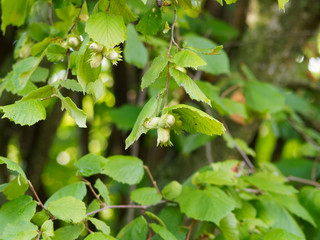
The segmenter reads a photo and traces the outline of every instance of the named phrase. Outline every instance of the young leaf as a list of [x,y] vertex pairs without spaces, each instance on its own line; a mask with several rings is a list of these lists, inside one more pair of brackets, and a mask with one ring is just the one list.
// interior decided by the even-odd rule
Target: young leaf
[[32,239],[38,235],[38,227],[30,222],[28,221],[20,221],[22,222],[18,222],[12,223],[7,225],[3,233],[2,234],[2,238],[0,239],[8,240],[27,239]]
[[228,172],[219,170],[217,171],[207,171],[199,173],[200,174],[196,176],[196,180],[197,184],[209,184],[221,186],[226,185],[235,185],[236,183],[231,177],[231,171],[229,175]]
[[190,133],[200,133],[208,135],[213,135],[215,134],[220,135],[224,133],[225,131],[223,124],[204,112],[190,106],[182,104],[178,104],[180,105],[175,105],[171,107],[164,109],[164,112],[170,112],[175,113],[179,115],[182,122],[181,129]]
[[6,227],[10,224],[12,224],[25,221],[30,221],[32,217],[35,213],[37,204],[32,199],[30,196],[25,195],[20,197],[13,200],[7,202],[2,205],[0,209],[0,237],[2,240],[2,234],[3,234]]
[[211,106],[210,100],[205,95],[200,89],[197,85],[187,74],[180,71],[176,69],[172,68],[170,68],[170,74],[174,79],[179,86],[183,87],[190,97],[192,99],[206,103],[210,106]]
[[187,186],[183,188],[181,195],[175,200],[179,203],[181,211],[191,218],[204,221],[208,221],[213,222],[218,225],[221,219],[233,210],[235,206],[234,200],[227,195],[221,190],[215,187],[206,187],[204,190],[192,189]]
[[49,85],[47,85],[42,87],[41,87],[33,91],[32,91],[22,98],[20,102],[23,102],[32,99],[40,99],[47,98],[53,95],[56,91],[56,90],[53,86]]
[[104,85],[101,79],[100,78],[93,82],[89,82],[89,83],[86,88],[86,92],[89,94],[90,94],[95,98],[95,102],[96,101],[101,97],[103,93]]
[[139,22],[136,27],[137,31],[138,31],[144,35],[154,35],[158,33],[162,27],[162,18],[160,9],[154,6],[155,7],[153,7],[145,13]]
[[131,200],[141,205],[154,205],[161,201],[162,196],[158,193],[156,189],[152,187],[142,187],[144,188],[139,188],[132,191],[130,196]]
[[278,0],[279,9],[281,10],[282,8],[284,11],[285,4],[289,2],[289,0]]
[[70,90],[78,92],[83,92],[82,86],[80,85],[78,81],[71,79],[66,80],[68,81],[60,81],[59,84],[63,87]]
[[150,67],[146,72],[142,78],[141,88],[142,90],[147,87],[151,85],[159,76],[160,74],[168,63],[168,60],[162,55],[158,55],[153,61]]
[[130,134],[127,138],[126,141],[126,149],[132,145],[141,135],[148,132],[148,128],[147,130],[143,125],[144,122],[147,118],[154,117],[160,112],[160,108],[162,105],[163,98],[163,94],[161,93],[159,94],[161,95],[152,97],[145,105],[141,111],[138,117]]
[[172,181],[163,188],[161,192],[163,196],[166,200],[173,200],[178,197],[181,193],[182,189],[182,185],[178,182],[176,181]]
[[182,49],[184,50],[179,51],[174,57],[174,63],[180,67],[191,67],[195,69],[196,69],[200,66],[206,65],[206,62],[199,56],[194,52],[190,50]]
[[105,222],[95,218],[89,217],[88,219],[96,228],[98,230],[102,232],[107,235],[111,234],[110,233],[110,228]]
[[85,183],[81,182],[77,182],[66,186],[60,189],[52,195],[51,196],[45,203],[44,206],[47,207],[50,202],[57,200],[63,197],[70,196],[71,196],[77,199],[81,200],[85,197],[87,193],[87,189],[86,188]]
[[117,240],[111,236],[104,234],[106,233],[97,232],[96,233],[92,233],[85,238],[84,240]]
[[107,161],[104,165],[104,168],[101,173],[109,176],[115,180],[122,183],[132,184],[136,184],[140,182],[144,174],[143,163],[138,157],[116,155],[108,158],[107,157]]
[[10,169],[10,170],[18,172],[26,181],[27,179],[27,178],[24,172],[20,166],[15,162],[7,158],[1,157],[0,155],[0,164],[6,164],[8,169]]
[[66,239],[70,240],[74,240],[78,238],[81,233],[84,229],[84,224],[77,224],[73,225],[69,225],[58,229],[54,232],[55,236],[50,239],[54,240],[66,240]]
[[126,61],[127,62],[134,65],[135,66],[142,69],[147,64],[148,60],[148,52],[146,48],[142,42],[140,40],[138,34],[135,29],[134,25],[130,24],[127,27],[127,39],[124,50],[124,57]]
[[95,183],[94,186],[99,192],[100,196],[103,198],[106,205],[110,205],[109,191],[108,190],[107,186],[98,178]]
[[19,175],[9,183],[3,191],[3,192],[6,196],[8,200],[11,200],[19,197],[23,195],[27,190],[29,186],[26,180],[20,175]]
[[86,208],[84,202],[71,196],[66,196],[68,197],[63,197],[57,200],[53,201],[48,204],[48,210],[57,218],[67,222],[71,222],[78,223],[85,219],[86,215]]
[[147,223],[144,217],[142,216],[139,217],[132,221],[123,228],[121,230],[118,234],[116,238],[119,240],[134,240],[132,239],[146,240],[148,229]]
[[126,37],[126,27],[123,20],[123,16],[118,16],[104,12],[100,12],[91,15],[87,21],[85,30],[93,40],[103,45],[107,48],[112,48],[117,45],[125,41]]
[[30,99],[30,100],[19,102],[9,105],[0,107],[0,108],[4,113],[5,114],[1,117],[3,118],[7,118],[22,126],[28,125],[30,126],[36,123],[41,120],[44,120],[46,117],[46,111],[41,100],[37,99]]
[[219,224],[219,228],[223,234],[225,239],[228,240],[239,240],[239,236],[238,223],[236,218],[234,214],[232,213],[230,213],[222,219],[221,220]]
[[77,125],[81,128],[86,128],[86,119],[87,117],[85,112],[77,107],[75,103],[68,97],[65,98],[61,96],[58,97],[61,99],[62,107],[62,109],[66,109],[66,110],[71,117],[76,121]]
[[102,170],[104,165],[107,160],[107,159],[99,155],[93,153],[89,153],[82,157],[76,162],[75,161],[75,166],[78,170],[78,174],[81,176],[87,177],[93,175],[101,173]]
[[42,225],[40,230],[42,231],[42,236],[45,240],[46,239],[50,237],[53,237],[54,235],[54,229],[53,222],[52,220],[49,220],[45,221]]
[[57,62],[61,61],[65,57],[67,50],[60,45],[56,44],[50,44],[47,49],[46,54],[47,59],[51,62]]
[[149,225],[156,234],[160,236],[163,240],[177,240],[177,239],[169,230],[162,226],[158,224],[152,223],[149,224]]

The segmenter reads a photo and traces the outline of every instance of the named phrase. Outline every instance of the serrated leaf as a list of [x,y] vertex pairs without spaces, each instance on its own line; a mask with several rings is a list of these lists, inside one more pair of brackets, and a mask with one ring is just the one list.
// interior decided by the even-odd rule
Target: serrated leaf
[[117,240],[111,236],[109,236],[105,234],[100,232],[95,232],[97,233],[92,233],[85,238],[84,240]]
[[100,196],[103,198],[106,205],[110,205],[109,191],[108,190],[107,186],[98,178],[95,183],[94,186],[99,192]]
[[98,230],[102,232],[107,235],[111,234],[110,233],[110,228],[105,222],[95,218],[89,217],[88,220],[92,222],[92,223],[96,228]]
[[199,101],[206,103],[210,106],[211,106],[210,100],[205,95],[200,89],[197,85],[187,74],[180,71],[176,69],[172,68],[170,68],[170,74],[174,79],[178,85],[178,86],[183,87],[190,97],[191,99]]
[[277,229],[273,229],[266,233],[263,237],[264,240],[303,240],[306,238],[299,237],[288,232],[282,229],[276,228]]
[[66,80],[68,81],[60,81],[59,84],[63,87],[72,91],[79,92],[83,92],[82,86],[75,80],[71,79]]
[[236,184],[236,182],[232,180],[231,175],[231,171],[229,175],[228,172],[222,171],[206,171],[199,173],[200,174],[196,176],[196,182],[199,184],[211,184],[220,186],[227,185],[231,185],[231,186]]
[[222,219],[221,220],[219,224],[219,228],[223,234],[225,239],[228,240],[239,240],[239,236],[238,223],[236,218],[234,214],[232,213],[230,213]]
[[162,26],[162,17],[160,9],[154,6],[155,7],[153,7],[145,13],[139,22],[136,27],[136,30],[143,34],[144,35],[154,35],[158,33],[161,30]]
[[179,114],[182,124],[181,126],[182,130],[186,131],[190,133],[200,133],[208,135],[213,135],[215,134],[220,135],[224,133],[225,131],[223,124],[204,112],[190,106],[182,104],[178,104],[180,105],[176,105],[164,109],[164,112],[172,112],[178,114]]
[[125,41],[126,39],[126,27],[123,20],[123,16],[118,16],[104,12],[100,12],[91,15],[87,21],[85,30],[93,40],[103,45],[107,48],[111,48]]
[[158,55],[153,61],[150,67],[146,72],[142,78],[141,88],[142,90],[150,85],[158,78],[160,74],[168,63],[168,60],[162,55]]
[[64,59],[65,56],[67,52],[67,49],[63,48],[61,45],[55,44],[50,44],[47,49],[46,54],[47,59],[51,62],[58,62]]
[[72,196],[77,199],[81,200],[85,197],[87,193],[87,189],[86,188],[85,183],[81,182],[75,182],[77,183],[73,183],[62,188],[57,191],[52,195],[50,197],[45,203],[44,206],[47,207],[50,202],[57,200],[63,197],[70,196]]
[[46,117],[46,111],[40,99],[30,99],[30,100],[19,102],[9,105],[0,107],[0,108],[4,113],[5,114],[1,117],[3,118],[7,118],[22,126],[28,125],[30,126],[36,123],[41,120],[44,120]]
[[110,1],[110,5],[109,12],[114,14],[116,15],[120,15],[123,17],[125,24],[132,22],[137,20],[137,16],[133,13],[126,3],[128,1]]
[[101,173],[102,170],[107,159],[99,155],[93,153],[89,153],[82,157],[76,162],[75,161],[75,166],[78,170],[78,174],[81,176],[83,176],[87,177],[92,175]]
[[137,67],[142,69],[147,64],[148,60],[148,52],[142,41],[140,41],[138,34],[135,29],[134,25],[130,24],[127,27],[127,38],[124,50],[124,57],[126,61],[127,62]]
[[131,200],[141,205],[154,205],[161,201],[162,196],[158,193],[156,189],[152,187],[142,187],[144,188],[139,188],[132,191],[130,195]]
[[213,222],[218,225],[221,219],[233,210],[235,206],[234,200],[227,195],[221,190],[215,187],[206,187],[204,190],[192,189],[186,186],[183,189],[181,194],[176,200],[179,204],[181,212],[185,213],[188,217],[193,218],[198,220],[207,221]]
[[99,77],[96,81],[92,82],[91,82],[87,85],[86,90],[87,93],[92,95],[95,99],[96,102],[100,97],[101,97],[103,93],[104,85],[101,79]]
[[42,225],[40,230],[42,231],[42,235],[44,239],[46,239],[50,237],[53,237],[54,235],[54,229],[53,222],[52,220],[49,220],[45,221]]
[[76,121],[77,125],[81,128],[86,128],[86,120],[87,116],[85,112],[77,107],[75,103],[68,97],[65,98],[61,96],[58,97],[61,99],[62,107],[62,109],[65,109],[72,118]]
[[108,158],[101,173],[105,174],[117,181],[123,183],[132,184],[136,184],[140,182],[144,174],[143,163],[139,158],[131,156],[126,156],[116,155]]
[[182,67],[191,67],[195,69],[196,69],[200,66],[206,65],[206,62],[199,56],[194,52],[190,50],[186,50],[184,49],[175,54],[174,59],[174,63],[179,66]]
[[163,240],[177,240],[177,239],[169,230],[162,226],[158,224],[152,223],[149,224],[149,225],[156,234],[160,236]]
[[281,10],[282,8],[284,11],[285,7],[285,4],[289,2],[289,0],[278,0],[279,9]]
[[12,223],[7,225],[3,233],[2,234],[2,238],[0,239],[7,240],[27,240],[32,239],[38,235],[38,227],[30,222],[28,221],[20,221],[22,222],[18,222]]
[[161,192],[163,196],[166,200],[173,200],[178,197],[181,193],[182,189],[182,185],[178,182],[176,181],[172,181],[163,188]]
[[68,197],[63,197],[57,200],[53,201],[48,204],[48,210],[57,218],[64,221],[69,222],[79,223],[80,222],[86,217],[86,208],[84,202],[71,196],[66,196]]
[[74,240],[78,238],[81,233],[84,229],[85,228],[83,224],[78,224],[74,225],[70,225],[63,227],[60,228],[55,231],[55,234],[53,238],[52,236],[52,240],[66,240],[66,239],[70,240]]
[[193,47],[188,46],[185,48],[190,49],[198,53],[200,53],[206,55],[218,55],[222,54],[220,52],[221,49],[222,51],[223,47],[224,46],[221,45],[211,48],[206,49]]
[[44,86],[32,91],[22,98],[20,102],[23,102],[32,99],[38,99],[40,100],[44,98],[47,98],[53,95],[56,91],[56,90],[53,86],[47,85],[45,86]]
[[0,209],[0,237],[2,240],[2,235],[4,231],[8,224],[13,224],[18,222],[29,221],[30,221],[32,217],[35,213],[37,204],[32,199],[30,196],[25,195],[20,197],[13,200],[7,202],[2,205]]
[[160,111],[160,109],[162,105],[163,97],[163,93],[159,93],[161,95],[152,97],[144,106],[139,115],[130,134],[127,138],[125,142],[126,142],[126,149],[132,145],[136,140],[140,138],[141,135],[148,132],[148,128],[147,130],[143,125],[144,121],[148,118],[156,116]]
[[23,195],[27,191],[29,186],[25,178],[21,177],[21,175],[19,175],[9,183],[3,191],[3,192],[6,196],[7,199],[10,200],[17,198]]
[[134,240],[132,239],[146,240],[148,229],[147,223],[144,217],[142,216],[140,216],[128,224],[123,228],[121,230],[118,234],[116,238],[119,240]]
[[20,166],[15,162],[7,158],[3,157],[0,156],[0,164],[4,164],[3,163],[7,165],[7,168],[13,171],[15,171],[19,173],[26,181],[27,179],[27,178],[24,172]]

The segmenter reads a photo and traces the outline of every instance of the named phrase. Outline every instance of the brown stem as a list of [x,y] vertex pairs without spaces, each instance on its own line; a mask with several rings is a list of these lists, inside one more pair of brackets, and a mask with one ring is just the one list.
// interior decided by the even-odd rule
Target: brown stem
[[143,210],[157,205],[162,204],[168,202],[165,200],[161,200],[160,202],[154,205],[112,205],[106,206],[100,209],[87,213],[86,216],[94,215],[95,214],[99,212],[103,211],[107,209],[121,209],[128,208],[143,209]]
[[87,223],[85,219],[83,221],[85,227],[89,233],[93,233],[93,231],[89,228]]
[[165,100],[164,107],[167,107],[167,103],[168,91],[169,86],[170,74],[170,62],[168,62],[168,63],[167,67],[168,65],[167,80],[166,85]]
[[41,236],[42,232],[43,231],[39,230],[38,233],[36,240],[39,240]]
[[194,226],[195,220],[192,220],[189,226],[188,235],[187,233],[186,240],[189,240],[191,235],[193,224]]
[[153,177],[151,173],[149,168],[147,168],[149,167],[145,165],[142,167],[144,167],[148,174],[152,183],[156,189],[158,193],[162,196],[162,195],[156,183],[156,182]]
[[293,176],[289,176],[288,178],[287,176],[287,181],[297,182],[302,183],[308,185],[314,186],[318,188],[320,188],[320,184],[318,182],[311,180],[301,178]]
[[82,11],[85,1],[86,0],[83,0],[81,6],[80,5],[80,10],[76,20],[68,33],[71,33],[73,31],[77,24],[81,15]]
[[54,220],[55,218],[46,208],[43,204],[39,197],[38,196],[31,182],[28,180],[28,184],[30,188],[34,194],[37,200],[40,205],[48,214],[51,218],[52,219]]
[[317,167],[320,160],[320,153],[316,158],[313,165],[311,174],[311,178],[314,182],[316,179]]
[[220,97],[223,98],[227,96],[229,94],[235,90],[239,88],[239,85],[234,85],[224,91],[221,95]]
[[105,202],[104,204],[97,193],[96,193],[91,184],[89,181],[82,177],[77,175],[78,179],[79,178],[88,186],[95,197],[99,202],[101,206],[101,207],[105,207],[106,206]]
[[56,94],[52,94],[51,96],[44,98],[41,99],[41,101],[42,101],[58,96]]

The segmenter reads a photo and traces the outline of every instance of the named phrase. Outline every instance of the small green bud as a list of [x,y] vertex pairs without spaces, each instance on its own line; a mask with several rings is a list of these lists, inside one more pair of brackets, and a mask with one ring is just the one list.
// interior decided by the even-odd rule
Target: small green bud
[[159,117],[153,117],[148,119],[144,122],[143,126],[147,129],[154,129],[158,128],[158,126],[160,119]]
[[157,133],[158,134],[157,141],[157,146],[172,146],[172,144],[170,140],[170,130],[165,128],[158,128]]
[[103,57],[102,54],[98,53],[94,54],[93,54],[90,59],[90,64],[92,68],[96,68],[99,67]]

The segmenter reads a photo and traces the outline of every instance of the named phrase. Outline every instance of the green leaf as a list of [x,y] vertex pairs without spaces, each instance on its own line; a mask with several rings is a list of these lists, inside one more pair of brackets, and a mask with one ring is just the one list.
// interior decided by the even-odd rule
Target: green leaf
[[65,55],[66,55],[67,49],[63,48],[61,45],[55,44],[50,44],[47,49],[46,54],[47,59],[51,62],[58,62],[64,59]]
[[143,125],[144,121],[148,118],[156,116],[160,111],[160,109],[162,105],[163,97],[163,93],[159,93],[161,95],[152,97],[145,105],[139,114],[139,115],[130,134],[127,138],[126,141],[126,145],[125,149],[126,149],[132,145],[136,140],[140,138],[140,136],[149,131]]
[[125,130],[126,131],[132,129],[135,123],[135,122],[139,115],[140,110],[141,112],[141,107],[140,107],[133,105],[122,105],[121,107],[117,108],[112,108],[109,113],[113,123],[116,124],[117,128],[121,130]]
[[178,197],[181,193],[182,189],[182,185],[178,182],[176,181],[172,181],[164,187],[161,192],[163,196],[166,200],[173,200]]
[[176,200],[179,204],[181,211],[191,218],[204,221],[208,221],[213,222],[218,225],[221,219],[233,210],[235,206],[234,200],[227,195],[221,190],[215,187],[206,187],[204,190],[192,189],[186,186],[183,189],[181,194]]
[[152,7],[152,8],[145,13],[139,22],[136,27],[136,30],[143,34],[144,35],[154,35],[158,33],[161,30],[162,26],[162,17],[160,9],[155,6]]
[[49,105],[51,98],[56,92],[57,91],[55,87],[48,85],[46,85],[30,92],[21,99],[20,102],[23,102],[32,99],[39,99],[39,100],[43,99],[48,98],[48,99],[42,101],[42,104],[45,106]]
[[46,239],[50,237],[53,237],[54,235],[54,229],[53,222],[52,220],[49,220],[45,221],[42,225],[40,230],[42,231],[42,235],[44,239]]
[[102,232],[107,235],[111,234],[110,233],[110,228],[105,222],[95,218],[89,217],[88,219],[96,228],[98,230]]
[[94,186],[99,192],[100,195],[103,199],[106,205],[110,205],[109,191],[108,190],[107,186],[98,178],[95,183]]
[[222,51],[223,47],[222,45],[218,46],[215,46],[217,47],[207,49],[192,47],[188,46],[187,48],[192,50],[198,53],[201,53],[207,55],[218,55],[222,54],[220,52],[221,49]]
[[117,155],[107,158],[107,162],[105,163],[103,171],[101,173],[105,174],[109,176],[115,180],[122,183],[132,184],[136,184],[140,182],[144,174],[143,163],[139,158],[130,156],[122,156],[120,155],[116,156]]
[[103,93],[104,85],[101,79],[100,78],[93,82],[91,82],[87,85],[86,90],[87,93],[92,95],[95,99],[96,102],[100,97],[101,97]]
[[25,221],[30,221],[33,215],[35,214],[37,205],[35,201],[33,201],[31,197],[26,195],[20,197],[13,200],[7,202],[2,205],[0,209],[0,237],[2,240],[2,235],[4,231],[8,224],[13,224]]
[[319,202],[320,196],[320,189],[308,186],[302,188],[299,194],[299,200],[301,204],[305,207],[312,216],[317,224],[318,228],[320,225],[320,200]]
[[32,56],[36,56],[41,53],[46,49],[49,44],[55,40],[55,38],[48,38],[50,37],[44,39],[40,42],[39,42],[32,46],[31,50],[31,54]]
[[230,172],[218,170],[219,171],[207,171],[199,173],[196,177],[196,180],[197,184],[209,184],[221,186],[226,185],[235,185],[236,183],[232,178],[232,173]]
[[85,219],[86,215],[86,207],[84,203],[84,202],[71,196],[67,196],[54,201],[51,201],[48,205],[48,210],[57,218],[67,222],[71,222],[78,223]]
[[50,217],[46,211],[42,209],[40,212],[36,212],[32,218],[32,222],[36,224],[37,226],[41,227],[44,223],[45,221],[49,220]]
[[159,76],[160,74],[168,63],[168,60],[162,55],[158,55],[153,61],[150,67],[146,72],[142,78],[141,88],[142,90],[147,87],[151,85]]
[[97,233],[92,233],[85,238],[84,240],[117,240],[111,236],[109,236],[105,234],[100,232],[95,232]]
[[19,26],[23,25],[30,9],[33,0],[18,0],[14,1],[8,0],[2,0],[1,3],[2,16],[1,17],[1,29],[4,35],[5,33],[6,27],[11,24],[11,25],[20,27]]
[[[199,70],[215,75],[224,74],[230,74],[230,68],[229,59],[225,51],[221,50],[219,55],[210,55],[200,54],[200,56],[207,64],[207,65],[199,67]],[[189,34],[185,36],[185,40],[187,44],[187,48],[189,46],[197,48],[202,47],[200,48],[205,48],[209,49],[218,47],[218,45],[210,40],[206,38],[202,37],[192,34]]]
[[158,193],[156,189],[152,187],[142,187],[144,188],[139,188],[132,191],[130,195],[131,200],[141,205],[154,205],[161,201],[162,196]]
[[44,206],[47,207],[50,202],[57,200],[63,197],[70,196],[71,196],[77,199],[81,200],[85,197],[87,193],[87,189],[86,188],[85,183],[81,182],[78,182],[71,184],[64,187],[60,189],[52,195],[50,197],[45,203]]
[[149,224],[149,225],[156,234],[160,236],[163,240],[177,240],[177,238],[168,230],[164,227],[158,224],[152,223]]
[[180,71],[176,69],[172,68],[170,68],[170,74],[174,79],[178,85],[178,86],[183,87],[190,97],[191,99],[199,101],[206,103],[210,106],[211,106],[210,100],[205,95],[200,89],[197,85],[187,74]]
[[180,67],[191,67],[195,69],[196,69],[200,66],[206,65],[206,62],[199,56],[194,52],[190,50],[186,50],[184,49],[175,54],[174,59],[174,63]]
[[68,97],[65,98],[61,96],[58,97],[61,99],[62,107],[62,109],[66,109],[66,110],[71,117],[76,121],[77,125],[81,128],[86,128],[86,120],[87,116],[85,112],[77,107],[75,103]]
[[84,229],[85,228],[83,224],[77,224],[73,225],[69,225],[58,229],[54,232],[55,234],[53,238],[52,236],[52,240],[74,240],[78,238],[81,233]]
[[281,229],[275,228],[277,229],[273,229],[265,234],[263,237],[264,240],[302,240],[306,238],[299,237],[288,232],[282,229]]
[[82,157],[76,162],[75,163],[76,168],[78,169],[78,173],[80,176],[84,176],[86,177],[97,174],[101,173],[102,170],[107,159],[99,155],[93,153],[89,153]]
[[38,227],[30,222],[28,221],[22,221],[20,222],[16,222],[11,224],[11,223],[7,225],[2,235],[2,238],[0,239],[7,240],[28,240],[32,239],[38,235]]
[[49,75],[49,70],[46,68],[41,67],[37,67],[35,71],[34,71],[30,77],[30,79],[31,81],[36,83],[39,82],[45,82],[47,79]]
[[18,172],[26,181],[27,179],[27,178],[24,172],[20,166],[15,162],[7,158],[3,157],[0,156],[0,164],[6,164],[8,169],[10,169],[10,170]]
[[238,222],[234,214],[232,213],[230,213],[222,219],[221,220],[219,224],[219,228],[223,234],[225,239],[228,240],[239,240],[239,233],[238,226]]
[[124,50],[124,55],[125,61],[137,67],[142,69],[147,64],[148,60],[148,52],[146,48],[142,42],[141,42],[135,29],[134,25],[130,24],[127,27],[127,38]]
[[181,128],[185,131],[189,132],[190,133],[200,133],[208,135],[213,135],[215,134],[220,135],[224,133],[225,131],[223,124],[204,112],[190,106],[182,104],[178,104],[180,105],[175,105],[171,107],[164,109],[164,112],[172,112],[178,114],[179,114],[182,124]]
[[3,118],[7,118],[22,126],[28,125],[30,126],[36,123],[41,120],[44,120],[46,117],[46,111],[40,99],[30,99],[30,100],[19,102],[9,105],[0,107],[0,108],[4,113],[5,114],[1,117]]
[[91,15],[87,21],[85,30],[93,40],[103,45],[107,48],[112,48],[116,45],[120,44],[126,40],[126,27],[122,16],[118,16],[104,12],[100,12]]
[[250,176],[245,176],[244,179],[252,185],[257,187],[263,191],[271,192],[276,193],[289,195],[298,192],[295,188],[289,185],[285,185],[283,177],[268,173],[259,172],[254,174]]
[[279,9],[282,10],[280,9],[284,9],[285,5],[285,4],[289,2],[289,0],[278,0]]
[[24,178],[19,174],[16,178],[9,183],[3,191],[3,192],[6,196],[8,200],[11,200],[19,197],[23,195],[27,191],[29,186],[26,179]]
[[123,228],[121,230],[118,234],[116,238],[119,240],[134,240],[132,239],[146,240],[148,231],[148,228],[147,223],[144,217],[142,216],[140,216],[128,224]]
[[263,112],[261,113],[270,112],[272,113],[280,111],[284,109],[285,98],[276,87],[270,84],[256,81],[248,81],[245,86],[243,90],[247,105],[252,109],[258,112]]
[[68,81],[60,81],[59,84],[63,87],[72,91],[81,92],[83,92],[82,86],[75,80],[71,79],[66,80]]
[[109,12],[114,14],[117,15],[121,15],[123,18],[126,24],[130,22],[136,21],[137,20],[137,16],[133,13],[126,3],[128,1],[110,1],[110,7]]

